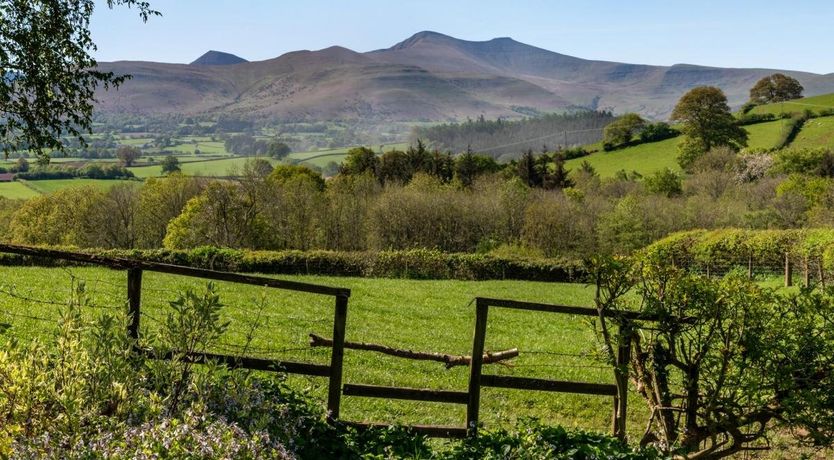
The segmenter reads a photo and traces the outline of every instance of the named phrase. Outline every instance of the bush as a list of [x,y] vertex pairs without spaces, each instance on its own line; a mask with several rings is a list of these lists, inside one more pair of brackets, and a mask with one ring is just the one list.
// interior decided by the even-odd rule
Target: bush
[[478,438],[466,440],[458,446],[454,447],[449,454],[439,458],[451,460],[475,459],[494,460],[549,459],[558,460],[585,460],[604,459],[645,460],[661,458],[660,454],[652,448],[632,448],[615,438],[609,436],[577,430],[571,431],[559,426],[543,426],[532,420],[526,420],[516,429],[511,431],[501,430],[479,433]]
[[[581,280],[584,275],[580,261],[561,258],[534,258],[462,253],[446,253],[436,250],[418,249],[398,251],[363,252],[313,251],[253,251],[211,247],[200,247],[190,250],[136,250],[107,250],[85,249],[80,252],[102,256],[181,265],[215,270],[271,274],[292,274],[430,279],[460,279],[469,280],[510,279],[563,282]],[[28,265],[45,266],[66,265],[71,263],[3,253],[0,257],[0,265],[15,266]]]

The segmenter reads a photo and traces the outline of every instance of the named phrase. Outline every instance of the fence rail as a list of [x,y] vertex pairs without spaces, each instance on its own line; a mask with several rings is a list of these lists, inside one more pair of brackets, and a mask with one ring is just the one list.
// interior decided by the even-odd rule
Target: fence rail
[[[274,371],[328,378],[327,403],[328,419],[363,429],[388,426],[380,423],[340,421],[341,396],[392,399],[466,405],[466,427],[423,425],[409,426],[416,432],[429,436],[454,438],[477,435],[482,387],[506,388],[524,390],[574,393],[614,397],[613,427],[615,435],[624,438],[627,403],[627,380],[633,321],[658,321],[657,317],[634,312],[601,312],[594,308],[525,302],[504,299],[476,298],[476,313],[471,357],[452,357],[464,361],[468,358],[469,378],[467,391],[413,388],[349,383],[343,385],[343,368],[349,289],[153,262],[108,257],[51,249],[0,244],[0,252],[43,258],[67,260],[127,271],[128,333],[134,340],[138,351],[153,359],[185,359],[196,363],[219,362],[233,368]],[[179,354],[175,351],[159,355],[141,347],[140,334],[142,275],[144,271],[149,271],[329,296],[334,298],[333,334],[331,339],[318,338],[331,348],[329,365],[210,353]],[[490,307],[582,316],[602,316],[613,319],[620,327],[620,340],[614,369],[614,384],[575,382],[523,377],[482,374],[483,365],[497,360],[493,355],[484,355],[488,313]],[[371,344],[352,343],[350,347],[363,350],[390,352],[390,348]],[[436,361],[438,353],[424,353],[418,358],[413,353],[393,353],[400,358],[424,359],[429,355]],[[505,358],[517,356],[518,349],[504,351]]]

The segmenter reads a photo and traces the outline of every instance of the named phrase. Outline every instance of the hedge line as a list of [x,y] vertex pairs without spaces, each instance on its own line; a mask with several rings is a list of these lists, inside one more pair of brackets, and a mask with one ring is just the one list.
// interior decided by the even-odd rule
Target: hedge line
[[[227,271],[273,274],[298,274],[422,279],[453,279],[472,280],[505,279],[562,282],[579,281],[585,277],[581,262],[559,259],[533,259],[500,257],[482,254],[446,253],[440,251],[420,249],[397,251],[367,252],[305,251],[251,251],[204,247],[191,250],[112,250],[70,249],[90,254],[172,264]],[[9,254],[0,254],[0,265],[23,265],[52,266],[70,264],[66,262]]]
[[821,228],[815,229],[780,230],[756,230],[728,229],[707,231],[702,229],[677,233],[655,242],[642,250],[642,255],[652,260],[671,263],[684,267],[698,266],[703,267],[725,267],[750,264],[761,267],[777,268],[783,265],[786,255],[795,259],[810,259],[821,261],[826,270],[834,269],[834,229]]

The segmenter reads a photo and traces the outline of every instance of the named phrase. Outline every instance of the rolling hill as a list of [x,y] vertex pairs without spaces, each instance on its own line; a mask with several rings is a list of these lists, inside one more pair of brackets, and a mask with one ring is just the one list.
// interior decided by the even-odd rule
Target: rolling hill
[[[362,53],[336,46],[316,51],[294,51],[266,61],[233,63],[235,56],[211,51],[190,65],[123,61],[99,64],[101,70],[135,76],[117,91],[98,92],[99,111],[130,114],[199,113],[230,113],[287,120],[359,120],[367,122],[459,120],[480,115],[493,118],[577,108],[608,109],[618,112],[636,111],[653,118],[665,118],[681,94],[697,85],[721,86],[734,106],[743,103],[756,80],[776,70],[719,68],[682,64],[666,67],[588,60],[553,52],[503,37],[480,42],[462,40],[434,32],[421,32],[389,48]],[[800,80],[810,96],[834,91],[834,74],[823,75],[801,72],[781,71]]]

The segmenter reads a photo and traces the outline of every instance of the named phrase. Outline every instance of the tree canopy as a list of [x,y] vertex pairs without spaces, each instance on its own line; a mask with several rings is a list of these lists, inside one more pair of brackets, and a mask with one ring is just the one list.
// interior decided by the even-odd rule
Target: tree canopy
[[685,136],[685,140],[679,147],[680,152],[678,161],[685,170],[699,157],[714,147],[727,146],[737,149],[746,146],[748,136],[746,131],[737,124],[728,104],[726,96],[720,88],[706,86],[701,86],[691,90],[681,98],[672,113],[671,120],[682,123],[682,131]]
[[[48,157],[48,149],[63,150],[62,136],[76,137],[82,145],[86,145],[83,136],[90,133],[94,96],[97,87],[116,87],[129,77],[97,70],[97,63],[90,53],[96,50],[90,31],[90,19],[96,3],[92,0],[0,0],[0,76],[0,142],[5,155],[18,150],[32,150],[42,157]],[[108,7],[123,5],[137,8],[143,21],[159,13],[151,9],[147,2],[135,0],[107,0]]]
[[636,113],[626,113],[604,128],[603,143],[605,147],[612,148],[630,142],[647,124],[645,120]]
[[750,101],[757,104],[763,104],[775,102],[779,102],[801,98],[804,89],[797,79],[785,75],[780,73],[775,73],[759,80],[750,90]]

